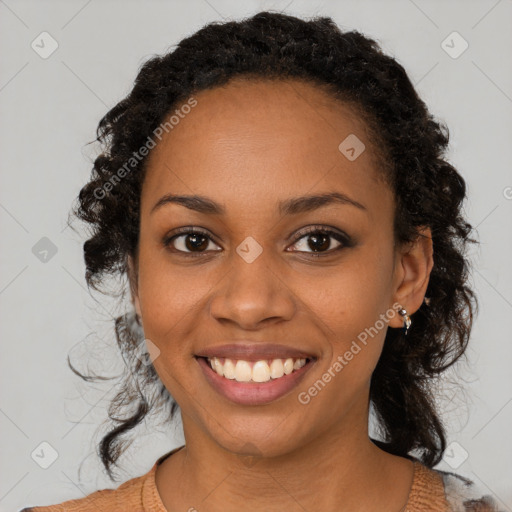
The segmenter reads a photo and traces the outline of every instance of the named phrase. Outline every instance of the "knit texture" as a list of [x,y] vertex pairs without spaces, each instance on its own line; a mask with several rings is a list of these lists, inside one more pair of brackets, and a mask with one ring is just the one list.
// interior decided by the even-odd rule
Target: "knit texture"
[[[413,458],[414,470],[413,481],[407,503],[404,512],[500,512],[495,501],[489,496],[478,497],[472,481],[454,474],[429,468]],[[178,447],[158,459],[148,473],[130,480],[122,484],[116,489],[106,489],[97,491],[81,499],[71,500],[56,505],[25,508],[19,512],[96,512],[100,511],[111,512],[167,512],[158,493],[155,481],[156,467],[166,458],[183,447]]]

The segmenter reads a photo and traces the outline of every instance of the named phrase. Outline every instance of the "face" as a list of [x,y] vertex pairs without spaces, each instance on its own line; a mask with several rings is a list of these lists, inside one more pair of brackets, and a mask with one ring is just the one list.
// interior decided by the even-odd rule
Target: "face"
[[[428,246],[405,252],[393,243],[394,197],[380,176],[379,159],[365,125],[350,106],[339,103],[314,86],[296,81],[244,82],[236,79],[225,86],[196,94],[197,103],[151,151],[141,197],[140,239],[136,263],[131,260],[134,301],[147,337],[160,351],[153,363],[159,377],[181,408],[186,438],[195,432],[231,452],[258,452],[269,456],[289,453],[326,435],[367,438],[367,413],[370,378],[379,358],[388,326],[399,327],[404,323],[393,306],[397,301],[411,312],[421,304],[430,268]],[[306,359],[306,364],[287,375],[288,360]],[[219,374],[208,366],[206,356],[220,356]],[[202,199],[177,199],[170,196],[198,196]]]

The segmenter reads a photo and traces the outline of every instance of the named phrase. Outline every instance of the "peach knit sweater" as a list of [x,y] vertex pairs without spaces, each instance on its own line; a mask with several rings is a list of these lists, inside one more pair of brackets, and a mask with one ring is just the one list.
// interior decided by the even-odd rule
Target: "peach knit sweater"
[[[167,512],[158,493],[155,481],[156,467],[169,456],[183,447],[179,447],[173,450],[159,458],[148,473],[130,480],[122,484],[116,489],[106,489],[97,491],[81,499],[70,500],[57,505],[25,508],[19,512]],[[413,458],[414,468],[413,480],[405,512],[500,512],[492,498],[488,496],[473,498],[465,491],[468,487],[467,483],[463,485],[455,481],[456,475],[429,468]]]

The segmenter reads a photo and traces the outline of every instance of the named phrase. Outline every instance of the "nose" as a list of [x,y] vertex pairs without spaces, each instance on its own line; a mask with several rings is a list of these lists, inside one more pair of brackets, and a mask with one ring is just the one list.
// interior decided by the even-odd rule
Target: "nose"
[[233,253],[227,275],[221,280],[210,301],[210,312],[213,318],[222,323],[230,322],[245,330],[257,330],[264,324],[288,321],[292,318],[296,310],[296,302],[293,291],[287,286],[284,274],[271,264],[264,250],[254,261],[248,262],[237,253]]

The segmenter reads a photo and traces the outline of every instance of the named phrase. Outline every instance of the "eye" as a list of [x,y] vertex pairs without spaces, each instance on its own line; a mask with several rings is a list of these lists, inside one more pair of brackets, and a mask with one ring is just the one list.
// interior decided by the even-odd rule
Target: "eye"
[[[300,252],[308,253],[312,257],[328,256],[344,248],[353,246],[353,243],[349,236],[340,232],[320,226],[310,226],[300,232],[294,243],[291,247]],[[164,246],[173,252],[180,253],[184,256],[196,257],[205,255],[209,251],[217,251],[222,250],[213,240],[207,231],[192,227],[183,227],[164,237],[162,242]]]
[[310,252],[306,249],[311,249],[310,255],[314,257],[326,256],[339,251],[345,247],[351,246],[352,244],[348,236],[334,230],[316,226],[312,226],[302,231],[300,236],[297,238],[292,247],[298,248],[298,252]]
[[[163,240],[163,245],[176,252],[184,253],[187,256],[198,256],[209,250],[217,250],[212,248],[212,246],[216,246],[210,236],[207,232],[196,228],[185,227],[176,230],[179,234],[168,235]],[[198,253],[195,255],[192,253]]]

